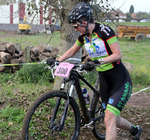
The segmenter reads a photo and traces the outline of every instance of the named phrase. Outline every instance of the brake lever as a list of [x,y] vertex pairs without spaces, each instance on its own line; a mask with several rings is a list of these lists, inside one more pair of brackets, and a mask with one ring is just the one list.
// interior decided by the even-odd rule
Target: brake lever
[[84,66],[83,65],[79,65],[79,68],[78,66],[77,72],[81,73],[84,72],[87,74],[87,71],[83,69]]

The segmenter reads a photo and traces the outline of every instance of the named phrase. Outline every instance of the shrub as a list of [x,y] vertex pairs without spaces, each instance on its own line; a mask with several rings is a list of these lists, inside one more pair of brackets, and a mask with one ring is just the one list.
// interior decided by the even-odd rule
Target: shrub
[[150,83],[150,69],[149,69],[144,66],[142,67],[137,68],[131,73],[131,77],[133,81],[133,84],[138,85],[149,85]]
[[45,68],[46,66],[46,64],[39,64],[35,65],[24,65],[20,70],[16,72],[15,76],[15,80],[16,80],[21,83],[31,83],[46,82],[53,82],[53,78],[52,77],[51,72],[50,70]]
[[12,81],[14,78],[14,74],[10,73],[4,73],[0,74],[0,81],[1,83],[5,83],[9,81]]

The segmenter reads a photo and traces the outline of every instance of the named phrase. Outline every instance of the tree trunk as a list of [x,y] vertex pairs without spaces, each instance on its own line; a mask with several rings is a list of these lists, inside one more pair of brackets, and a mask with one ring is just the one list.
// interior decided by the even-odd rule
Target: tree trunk
[[[68,22],[68,15],[70,11],[73,7],[75,5],[78,3],[78,0],[73,0],[75,1],[69,0],[67,0],[64,7],[63,8],[61,12],[60,21],[61,19],[61,36],[60,45],[62,49],[59,50],[59,54],[62,55],[74,44],[77,39],[79,35],[79,34],[77,31],[76,33],[74,29]],[[60,86],[61,82],[61,79],[63,78],[57,77],[55,80],[54,85],[54,89],[59,89],[61,85]],[[81,59],[81,52],[83,51],[80,51],[73,57]]]

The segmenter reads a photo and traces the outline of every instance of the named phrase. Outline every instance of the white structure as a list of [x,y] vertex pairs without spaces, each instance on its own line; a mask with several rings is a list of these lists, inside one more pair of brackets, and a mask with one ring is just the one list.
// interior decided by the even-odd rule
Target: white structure
[[[10,22],[10,17],[11,19],[10,15],[11,11],[9,10],[11,10],[10,5],[0,5],[0,24],[9,24]],[[25,15],[27,15],[27,18],[28,22],[32,24],[49,24],[49,21],[48,21],[45,23],[43,19],[43,17],[47,17],[48,14],[51,14],[49,12],[45,14],[42,14],[42,16],[39,14],[38,13],[35,17],[34,15],[35,14],[33,14],[29,16],[28,15],[27,13],[29,12],[27,11],[26,10],[27,7],[25,7]],[[13,4],[13,24],[18,24],[19,20],[19,9],[18,0],[17,0],[16,4]],[[22,0],[22,2],[24,2],[27,0]],[[38,6],[39,9],[42,7]],[[55,16],[54,14],[53,17]],[[34,16],[34,20],[33,18]]]
[[[9,24],[10,22],[10,5],[0,5],[0,23],[6,24],[4,23]],[[18,12],[19,14],[18,9],[18,4],[13,4],[13,22],[14,24],[18,24],[18,20],[20,19],[18,19],[19,15]]]

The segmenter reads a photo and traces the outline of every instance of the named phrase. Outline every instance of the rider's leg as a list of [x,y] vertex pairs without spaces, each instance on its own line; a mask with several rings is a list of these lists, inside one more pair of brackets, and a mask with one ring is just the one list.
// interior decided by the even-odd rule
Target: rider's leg
[[105,120],[106,134],[106,140],[116,140],[117,132],[116,126],[117,116],[110,111],[106,109],[105,113],[105,117],[104,122]]
[[142,127],[138,126],[135,126],[130,123],[130,122],[123,118],[119,115],[119,117],[117,119],[117,123],[116,123],[118,128],[125,130],[131,131],[130,132],[134,137],[135,135],[135,137],[137,140],[141,138],[140,137],[142,131]]
[[119,117],[117,119],[117,123],[116,123],[118,128],[125,130],[131,131],[130,130],[130,129],[132,125],[130,122],[123,118],[119,115]]
[[135,126],[133,125],[125,119],[123,118],[119,115],[119,117],[118,117],[113,113],[110,111],[106,109],[105,114],[105,120],[104,118],[106,129],[106,140],[116,140],[117,134],[117,129],[116,129],[117,127],[123,129],[123,130],[127,130],[131,132],[132,135],[136,137],[136,140],[139,140],[142,130],[143,129],[139,126]]

